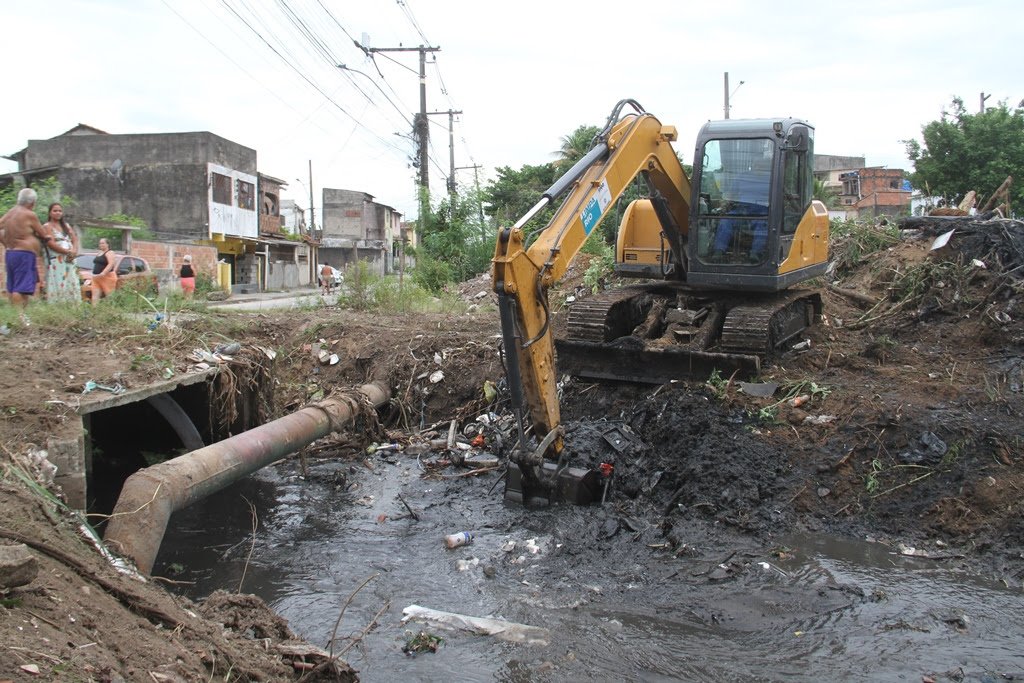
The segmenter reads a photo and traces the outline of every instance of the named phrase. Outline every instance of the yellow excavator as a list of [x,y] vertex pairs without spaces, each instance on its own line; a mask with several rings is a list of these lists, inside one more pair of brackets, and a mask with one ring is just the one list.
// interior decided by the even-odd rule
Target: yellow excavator
[[[506,500],[588,503],[602,496],[609,471],[574,466],[566,460],[556,385],[560,374],[638,382],[660,382],[708,375],[716,369],[725,376],[756,376],[763,362],[821,316],[821,296],[815,291],[792,286],[824,273],[827,265],[828,215],[824,204],[813,199],[813,126],[794,118],[710,121],[703,126],[696,141],[692,179],[688,177],[672,144],[678,134],[631,99],[616,105],[590,151],[552,185],[518,222],[499,231],[492,267],[492,285],[498,297],[506,374],[518,426],[518,445],[513,451],[506,483]],[[610,289],[572,304],[568,313],[566,338],[554,341],[547,290],[564,275],[577,253],[638,176],[645,182],[648,197],[632,201],[623,212],[616,237],[614,273],[646,281],[641,284]],[[549,204],[562,199],[549,223],[529,241],[523,227]]]

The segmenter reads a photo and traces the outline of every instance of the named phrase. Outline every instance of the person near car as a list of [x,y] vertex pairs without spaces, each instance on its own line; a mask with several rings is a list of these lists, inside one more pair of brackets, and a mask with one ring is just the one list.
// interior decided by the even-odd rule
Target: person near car
[[109,294],[116,289],[117,279],[116,267],[119,259],[115,253],[110,250],[108,240],[102,237],[99,241],[100,253],[94,258],[91,291],[91,304],[96,305],[101,297]]
[[189,253],[183,256],[183,263],[180,269],[179,277],[182,290],[186,298],[191,298],[195,291],[196,279],[195,281],[196,274],[192,264],[192,257]]
[[6,286],[10,303],[18,310],[23,324],[28,325],[29,321],[25,313],[25,308],[31,296],[35,294],[41,286],[37,262],[42,247],[50,243],[52,238],[44,229],[34,211],[38,193],[30,188],[24,188],[19,191],[15,205],[0,218],[0,241],[5,249]]
[[46,261],[46,298],[48,302],[67,302],[76,303],[80,301],[80,283],[77,266],[73,263],[79,247],[78,237],[73,228],[64,217],[64,211],[60,202],[49,205],[47,222],[42,226],[52,238],[45,251]]
[[334,269],[328,264],[324,263],[321,267],[320,275],[322,291],[324,295],[330,295],[334,282]]

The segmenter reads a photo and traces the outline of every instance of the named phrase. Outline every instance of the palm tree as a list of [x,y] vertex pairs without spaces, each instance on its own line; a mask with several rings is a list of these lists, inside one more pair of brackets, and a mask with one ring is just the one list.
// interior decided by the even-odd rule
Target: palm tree
[[835,209],[839,207],[839,197],[838,193],[834,187],[829,186],[822,180],[815,178],[813,181],[813,198],[824,203],[827,209]]
[[596,126],[581,125],[569,135],[562,137],[560,150],[553,153],[558,158],[553,162],[556,168],[570,167],[587,153],[593,147],[593,141],[600,129]]

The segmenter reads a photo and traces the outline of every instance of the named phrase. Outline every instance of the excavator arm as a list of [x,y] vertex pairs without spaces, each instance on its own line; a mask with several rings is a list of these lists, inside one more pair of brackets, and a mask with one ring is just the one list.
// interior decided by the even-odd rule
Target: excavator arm
[[[507,375],[519,430],[519,446],[511,457],[522,475],[523,494],[561,490],[561,495],[582,503],[578,495],[566,495],[562,483],[566,468],[560,457],[563,449],[548,290],[564,274],[578,252],[622,193],[639,174],[645,177],[672,256],[665,254],[666,260],[673,260],[681,274],[683,269],[690,200],[690,183],[671,144],[676,138],[675,127],[665,126],[630,99],[618,103],[591,151],[544,193],[543,198],[511,228],[503,228],[498,235],[492,271],[493,288],[498,295]],[[546,205],[565,196],[551,220],[528,246],[523,226]],[[538,445],[530,448],[525,434],[529,428]],[[627,104],[636,110],[620,117]]]

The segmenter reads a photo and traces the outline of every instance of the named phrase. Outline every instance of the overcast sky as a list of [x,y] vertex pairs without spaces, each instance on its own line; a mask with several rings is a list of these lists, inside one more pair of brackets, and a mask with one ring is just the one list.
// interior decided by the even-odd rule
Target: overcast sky
[[[310,160],[317,212],[323,187],[364,191],[411,218],[417,215],[410,122],[419,107],[418,52],[384,52],[368,58],[352,39],[380,48],[431,46],[426,72],[428,112],[460,111],[454,126],[455,166],[479,166],[481,184],[494,177],[494,169],[550,162],[562,139],[580,125],[602,125],[617,100],[631,97],[680,133],[677,148],[689,164],[700,124],[723,116],[723,73],[730,73],[731,118],[796,116],[814,124],[818,154],[864,155],[868,165],[912,170],[901,140],[920,136],[921,125],[938,118],[956,94],[976,113],[982,92],[1014,106],[1024,98],[1020,51],[1024,6],[1019,0],[862,2],[723,0],[697,4],[689,0],[627,2],[428,0],[5,0],[0,11],[7,76],[0,130],[0,154],[16,153],[31,139],[50,138],[82,122],[114,134],[208,131],[257,150],[259,171],[289,182],[284,194],[308,208]],[[430,178],[435,204],[449,173],[448,115],[431,116]],[[474,183],[473,169],[455,173],[461,186]],[[15,170],[14,163],[0,159],[0,172]],[[362,73],[340,71],[338,62]]]

